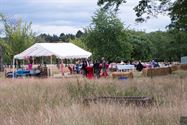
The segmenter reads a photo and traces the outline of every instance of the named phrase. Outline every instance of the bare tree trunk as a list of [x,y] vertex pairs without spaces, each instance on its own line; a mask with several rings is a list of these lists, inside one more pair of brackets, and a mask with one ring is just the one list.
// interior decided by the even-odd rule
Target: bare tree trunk
[[0,71],[1,71],[5,70],[3,68],[3,49],[0,45]]

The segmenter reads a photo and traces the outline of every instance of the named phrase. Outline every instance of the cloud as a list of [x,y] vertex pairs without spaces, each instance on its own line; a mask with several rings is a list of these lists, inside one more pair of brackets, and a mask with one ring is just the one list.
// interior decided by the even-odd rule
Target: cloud
[[69,3],[73,4],[78,3],[78,4],[83,3],[90,3],[95,4],[96,2],[96,0],[29,0],[28,3],[43,3],[41,4],[45,3],[43,4],[48,3],[46,4],[51,3]]
[[81,30],[84,29],[80,27],[66,26],[59,26],[51,25],[47,25],[33,24],[32,27],[33,30],[38,36],[40,33],[44,33],[48,34],[53,35],[53,34],[60,35],[60,33],[70,33],[77,34],[75,33],[79,30]]
[[[41,33],[60,34],[61,32],[68,33],[75,33],[77,29],[81,29],[84,27],[88,26],[91,22],[91,18],[98,7],[97,4],[97,0],[14,0],[16,1],[8,0],[0,0],[0,12],[2,12],[10,16],[18,17],[22,17],[23,19],[24,20],[28,22],[32,21],[34,31]],[[164,30],[166,25],[168,25],[170,21],[169,17],[165,16],[160,16],[156,19],[154,18],[150,19],[147,23],[137,24],[134,21],[136,17],[133,8],[138,2],[138,0],[129,0],[127,3],[123,4],[124,5],[120,7],[119,15],[120,19],[124,22],[125,26],[130,26],[130,28],[138,30],[144,30],[148,32],[157,30],[161,29]]]
[[125,4],[121,7],[120,6],[119,17],[124,23],[125,25],[126,26],[132,29],[140,31],[150,32],[160,30],[164,31],[165,30],[167,29],[165,28],[170,22],[170,18],[168,16],[164,15],[158,15],[156,19],[156,17],[150,17],[152,18],[143,23],[139,23],[135,22],[136,17],[137,18],[133,9],[136,4],[137,6],[138,1],[137,0],[134,0],[130,1]]
[[151,18],[153,19],[149,20],[145,23],[141,23],[133,25],[132,27],[137,29],[138,30],[143,30],[147,32],[151,32],[159,30],[164,31],[166,30],[166,26],[170,23],[170,18],[166,16],[160,15],[156,18]]

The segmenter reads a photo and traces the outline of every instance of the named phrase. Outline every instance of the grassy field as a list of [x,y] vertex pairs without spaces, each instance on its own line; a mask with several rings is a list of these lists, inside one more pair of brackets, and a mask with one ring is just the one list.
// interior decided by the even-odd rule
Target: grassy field
[[[32,78],[26,79],[8,79],[0,78],[0,125],[179,125],[179,120],[181,115],[187,115],[187,72],[178,71],[171,75],[151,78],[139,77],[132,80],[121,81],[109,79],[91,80],[80,78],[60,78],[36,79]],[[85,97],[93,97],[95,96],[153,96],[155,101],[153,105],[148,107],[138,107],[134,105],[112,104],[103,104],[105,103],[92,104],[89,106],[84,106],[82,102]]]

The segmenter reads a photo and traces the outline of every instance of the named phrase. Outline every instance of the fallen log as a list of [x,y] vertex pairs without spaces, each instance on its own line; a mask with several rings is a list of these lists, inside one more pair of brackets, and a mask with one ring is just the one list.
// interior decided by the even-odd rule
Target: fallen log
[[130,104],[138,106],[145,106],[152,105],[153,103],[153,97],[148,97],[144,96],[146,97],[134,96],[112,96],[106,97],[108,96],[102,96],[104,97],[99,97],[85,98],[83,101],[83,102],[85,105],[89,105],[91,103],[96,103],[94,104],[101,103],[116,103],[129,105]]

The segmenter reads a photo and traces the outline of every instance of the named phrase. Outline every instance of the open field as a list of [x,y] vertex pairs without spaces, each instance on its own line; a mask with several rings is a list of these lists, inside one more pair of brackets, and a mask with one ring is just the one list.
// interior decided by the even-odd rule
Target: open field
[[[132,80],[121,81],[109,79],[91,80],[80,78],[60,78],[36,79],[32,78],[24,79],[8,79],[0,78],[0,125],[179,125],[179,119],[181,115],[187,115],[187,71],[178,71],[171,75],[166,76],[154,77],[153,79],[144,77],[138,77]],[[134,105],[112,104],[105,104],[101,103],[97,104],[92,104],[89,106],[84,106],[82,102],[85,97],[91,97],[94,96],[154,96],[154,105],[147,107],[138,107]]]

